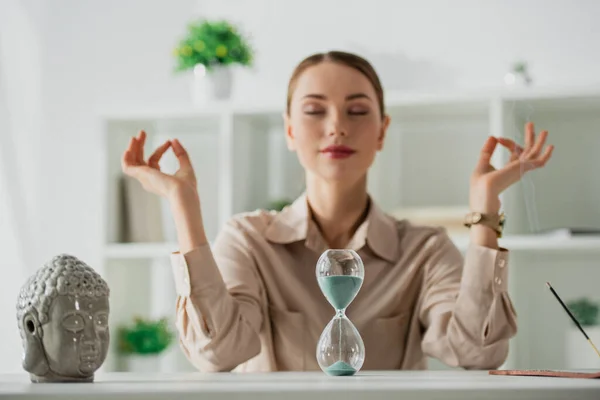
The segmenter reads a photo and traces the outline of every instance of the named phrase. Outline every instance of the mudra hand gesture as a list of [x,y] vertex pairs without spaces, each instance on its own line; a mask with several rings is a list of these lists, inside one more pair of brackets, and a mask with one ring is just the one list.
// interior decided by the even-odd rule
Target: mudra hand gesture
[[[141,183],[145,190],[167,198],[182,190],[188,190],[195,191],[197,183],[193,168],[187,152],[177,139],[167,141],[156,149],[146,162],[144,158],[144,145],[147,134],[141,130],[137,137],[132,137],[128,147],[124,153],[122,159],[122,169],[125,174],[136,179]],[[178,160],[179,164],[179,169],[172,175],[164,173],[160,169],[159,162],[161,158],[169,148],[172,148],[174,153]]]
[[[482,148],[479,161],[471,177],[470,184],[470,207],[474,211],[497,214],[500,209],[499,195],[510,186],[520,180],[524,173],[544,166],[551,157],[554,147],[550,145],[543,149],[549,132],[542,130],[536,138],[533,122],[525,124],[525,143],[523,148],[511,139],[503,138],[489,137]],[[510,161],[500,169],[495,169],[490,163],[492,156],[498,143],[511,151]]]

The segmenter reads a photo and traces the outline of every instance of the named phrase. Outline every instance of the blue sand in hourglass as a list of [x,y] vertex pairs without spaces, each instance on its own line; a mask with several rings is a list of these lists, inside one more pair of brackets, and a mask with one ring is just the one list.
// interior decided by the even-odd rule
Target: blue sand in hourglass
[[363,263],[360,257],[353,249],[328,249],[320,256],[316,266],[315,272],[319,287],[327,300],[335,310],[335,315],[329,322],[319,337],[316,348],[316,356],[319,366],[329,376],[344,376],[355,375],[362,367],[365,357],[365,350],[364,343],[357,329],[345,315],[346,309],[353,301],[362,286],[365,273]]
[[342,361],[338,361],[330,366],[325,368],[325,372],[330,375],[337,376],[347,376],[354,375],[357,371],[353,367]]
[[344,275],[335,275],[333,276],[328,276],[318,277],[318,282],[321,289],[325,296],[336,310],[342,310],[346,308],[354,298],[361,286],[362,282],[362,278],[356,276]]
[[[346,275],[335,275],[333,276],[324,276],[318,278],[318,282],[321,289],[325,296],[335,309],[339,311],[344,310],[352,301],[362,285],[362,277]],[[335,363],[325,368],[325,372],[330,375],[337,376],[346,376],[353,375],[358,371],[344,361],[336,361]]]

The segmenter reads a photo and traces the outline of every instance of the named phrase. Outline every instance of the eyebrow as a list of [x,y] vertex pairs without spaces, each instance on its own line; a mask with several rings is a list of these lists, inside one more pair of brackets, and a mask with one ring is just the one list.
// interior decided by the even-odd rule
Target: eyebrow
[[[372,100],[367,94],[360,92],[362,93],[354,93],[347,96],[345,97],[346,101],[347,101],[359,98],[365,98],[371,100]],[[314,93],[312,94],[308,94],[302,97],[305,98],[313,98],[322,100],[326,100],[326,96],[322,94],[318,94]]]

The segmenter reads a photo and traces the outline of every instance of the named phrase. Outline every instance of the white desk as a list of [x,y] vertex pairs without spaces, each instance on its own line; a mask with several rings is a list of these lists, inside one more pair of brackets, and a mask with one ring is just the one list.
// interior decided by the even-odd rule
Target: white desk
[[126,373],[111,373],[97,376],[93,384],[31,384],[26,374],[0,375],[0,399],[128,399],[167,399],[171,400],[240,399],[314,400],[321,399],[333,400],[372,399],[491,399],[513,400],[522,399],[600,399],[600,380],[530,377],[489,376],[485,371],[434,371],[378,372],[366,371],[352,377],[330,377],[320,372],[253,374],[212,373],[138,375]]

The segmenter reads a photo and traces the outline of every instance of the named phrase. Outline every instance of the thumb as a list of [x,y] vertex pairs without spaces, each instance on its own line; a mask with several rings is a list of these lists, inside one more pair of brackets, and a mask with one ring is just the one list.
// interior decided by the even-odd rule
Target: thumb
[[476,169],[478,172],[485,171],[490,164],[491,163],[491,159],[498,142],[498,139],[492,136],[490,136],[485,142],[481,150],[479,159],[477,165]]
[[524,174],[530,170],[535,168],[535,164],[531,162],[517,159],[510,162],[503,168],[493,173],[492,179],[496,182],[497,186],[502,190],[504,190],[521,179]]
[[177,157],[181,169],[188,169],[192,167],[190,159],[188,154],[185,148],[181,144],[178,139],[174,139],[171,143],[172,143],[172,148],[176,157]]

